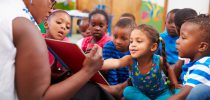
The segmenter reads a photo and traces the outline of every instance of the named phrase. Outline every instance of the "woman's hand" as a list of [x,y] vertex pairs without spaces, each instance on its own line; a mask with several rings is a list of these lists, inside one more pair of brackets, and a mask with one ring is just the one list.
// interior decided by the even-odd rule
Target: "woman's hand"
[[94,72],[94,73],[100,70],[103,64],[102,53],[102,51],[100,47],[96,44],[95,43],[93,47],[90,52],[91,53],[86,54],[86,58],[84,62],[83,63],[83,67],[88,71]]

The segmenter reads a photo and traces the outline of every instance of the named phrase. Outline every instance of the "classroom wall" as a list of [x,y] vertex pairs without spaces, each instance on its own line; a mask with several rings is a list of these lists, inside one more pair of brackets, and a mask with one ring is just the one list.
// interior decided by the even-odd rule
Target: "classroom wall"
[[[141,9],[142,0],[76,0],[76,8],[79,10],[84,11],[82,10],[87,10],[91,11],[96,8],[97,5],[102,4],[106,6],[106,10],[108,13],[109,14],[113,16],[112,19],[112,28],[118,20],[121,14],[127,12],[131,13],[136,17],[136,21],[138,24],[141,20],[140,7]],[[164,0],[168,2],[166,2],[166,10],[163,17],[162,18],[164,22],[166,13],[175,8],[191,8],[195,9],[198,13],[208,13],[209,11],[209,6],[210,0]],[[164,25],[163,23],[162,30],[164,30]],[[155,0],[150,0],[153,1]]]
[[170,11],[171,9],[178,8],[192,8],[196,10],[198,14],[199,13],[208,13],[209,7],[209,0],[168,0],[168,7],[167,11]]
[[77,0],[76,3],[76,7],[77,9],[82,11],[86,10],[90,11],[94,10],[97,6],[97,5],[102,4],[106,5],[107,9],[110,9],[106,11],[108,12],[106,13],[112,13],[110,12],[112,1],[113,0]]
[[97,5],[102,4],[106,6],[106,12],[112,16],[112,26],[116,23],[122,13],[128,12],[133,14],[136,18],[136,22],[138,22],[140,19],[139,14],[135,12],[139,12],[141,1],[142,0],[131,0],[133,1],[129,0],[77,0],[77,7],[75,7],[79,10],[84,11],[82,10],[87,10],[91,11],[96,8]]

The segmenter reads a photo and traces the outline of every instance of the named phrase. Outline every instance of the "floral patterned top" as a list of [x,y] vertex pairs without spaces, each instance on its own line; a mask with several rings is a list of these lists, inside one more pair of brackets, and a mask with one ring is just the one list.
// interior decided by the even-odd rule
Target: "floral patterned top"
[[141,74],[141,73],[138,67],[138,63],[136,59],[134,59],[134,64],[132,66],[130,73],[131,80],[133,84],[133,86],[139,89],[140,89],[140,91],[150,98],[153,99],[155,99],[157,97],[166,90],[168,89],[167,85],[163,83],[165,83],[165,81],[163,77],[163,71],[161,71],[159,66],[160,64],[160,56],[154,54],[153,57],[153,64],[151,69],[148,73],[144,74]]

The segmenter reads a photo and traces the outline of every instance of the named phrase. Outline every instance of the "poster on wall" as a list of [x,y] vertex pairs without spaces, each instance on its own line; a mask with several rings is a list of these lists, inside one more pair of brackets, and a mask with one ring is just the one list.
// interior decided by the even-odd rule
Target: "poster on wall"
[[167,0],[142,0],[142,1],[140,9],[140,19],[139,24],[148,24],[152,26],[160,32],[164,31],[165,23],[165,19],[167,7]]

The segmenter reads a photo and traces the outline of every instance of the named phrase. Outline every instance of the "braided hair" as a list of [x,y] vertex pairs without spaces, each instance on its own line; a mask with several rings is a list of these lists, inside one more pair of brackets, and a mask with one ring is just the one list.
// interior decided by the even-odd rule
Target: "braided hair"
[[140,30],[145,33],[146,33],[147,37],[151,40],[151,42],[159,44],[161,41],[162,47],[161,55],[163,59],[163,66],[161,68],[166,76],[166,81],[168,86],[172,93],[173,92],[174,94],[174,84],[171,83],[173,82],[169,82],[168,73],[169,66],[167,64],[166,55],[165,48],[165,44],[163,40],[161,39],[160,38],[158,31],[153,28],[152,26],[144,24],[142,24],[140,25],[136,28]]

